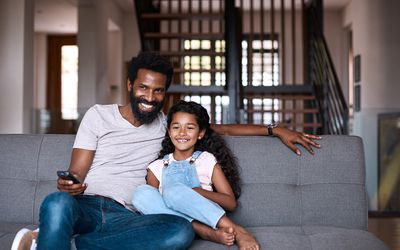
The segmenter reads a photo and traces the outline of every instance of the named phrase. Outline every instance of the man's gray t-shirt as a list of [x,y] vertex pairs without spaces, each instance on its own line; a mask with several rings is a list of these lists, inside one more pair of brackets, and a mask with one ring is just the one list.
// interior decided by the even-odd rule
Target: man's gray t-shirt
[[73,148],[92,150],[96,151],[94,157],[93,162],[84,182],[88,184],[85,194],[90,195],[99,195],[109,197],[128,207],[131,207],[131,200],[133,192],[138,185],[145,184],[146,169],[149,163],[155,159],[161,148],[161,142],[165,134],[165,116],[161,111],[157,118],[150,124],[146,124],[136,127],[123,118],[118,109],[118,105],[96,105],[90,108],[86,113],[80,125]]

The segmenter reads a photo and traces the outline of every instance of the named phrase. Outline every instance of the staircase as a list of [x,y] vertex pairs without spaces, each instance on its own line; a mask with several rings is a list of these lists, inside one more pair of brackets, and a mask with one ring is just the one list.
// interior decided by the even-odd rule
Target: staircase
[[142,49],[156,51],[169,58],[174,67],[174,77],[166,99],[166,110],[179,99],[192,100],[200,103],[207,108],[213,123],[252,123],[259,124],[280,123],[289,128],[312,133],[325,133],[320,106],[316,94],[315,84],[304,84],[307,70],[302,66],[307,59],[305,55],[301,61],[299,54],[305,49],[296,45],[300,41],[306,46],[304,32],[297,32],[296,20],[304,20],[303,11],[305,1],[293,0],[287,5],[287,1],[261,0],[235,1],[211,0],[162,0],[150,1],[134,0],[141,35]]

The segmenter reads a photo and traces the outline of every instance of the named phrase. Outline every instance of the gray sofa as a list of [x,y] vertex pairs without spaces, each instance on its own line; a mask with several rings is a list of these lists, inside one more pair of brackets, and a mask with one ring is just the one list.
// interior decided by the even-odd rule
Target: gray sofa
[[[365,186],[365,170],[364,155],[361,138],[346,136],[325,136],[321,142],[322,147],[313,157],[303,149],[303,155],[299,157],[286,148],[277,138],[257,137],[225,137],[237,158],[241,167],[242,187],[243,191],[237,210],[229,216],[253,232],[263,249],[353,249],[372,250],[388,249],[383,243],[367,231],[367,200]],[[21,227],[37,227],[39,206],[46,195],[56,190],[56,170],[68,168],[72,144],[74,139],[74,135],[0,135],[0,249],[9,249],[15,234]],[[227,247],[202,240],[195,240],[191,249],[227,249]]]

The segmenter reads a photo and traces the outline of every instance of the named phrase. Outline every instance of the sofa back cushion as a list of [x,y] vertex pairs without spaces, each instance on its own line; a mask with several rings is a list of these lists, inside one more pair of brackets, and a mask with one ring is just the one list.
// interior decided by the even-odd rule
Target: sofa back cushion
[[315,155],[309,154],[301,145],[302,155],[298,156],[280,142],[279,138],[253,137],[226,137],[228,144],[237,158],[241,168],[242,192],[237,210],[230,216],[239,223],[246,226],[254,226],[269,225],[277,226],[300,225],[324,225],[363,229],[367,229],[367,198],[365,188],[365,168],[363,146],[360,138],[351,136],[323,136],[323,140],[319,141],[322,149],[316,151]]
[[46,195],[57,190],[56,187],[56,170],[66,170],[69,165],[73,143],[75,136],[71,135],[0,135],[0,199],[1,203],[0,210],[0,221],[27,223],[37,223],[40,205]]
[[[282,144],[278,138],[254,137],[232,137],[226,136],[225,139],[237,158],[241,168],[242,190],[238,208],[233,214],[229,214],[235,221],[245,226],[259,226],[272,225],[276,226],[315,225],[322,225],[367,229],[367,200],[365,190],[364,154],[361,139],[357,137],[345,136],[325,136],[320,142],[322,149],[316,151],[314,157],[302,149],[303,154],[299,157]],[[74,135],[0,135],[0,221],[28,223],[37,223],[40,205],[46,195],[56,190],[56,171],[68,169],[74,139]]]

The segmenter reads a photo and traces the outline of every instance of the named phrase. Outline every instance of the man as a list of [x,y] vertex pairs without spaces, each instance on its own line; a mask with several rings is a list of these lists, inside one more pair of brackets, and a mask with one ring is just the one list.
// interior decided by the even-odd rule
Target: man
[[[170,215],[140,215],[131,204],[131,196],[136,187],[145,183],[146,168],[149,163],[156,158],[166,131],[165,117],[161,111],[167,90],[171,83],[173,70],[169,62],[155,53],[143,52],[131,61],[127,86],[130,96],[130,101],[126,106],[110,105],[96,105],[89,109],[82,120],[74,143],[69,171],[82,183],[75,184],[71,181],[59,178],[57,187],[60,191],[47,196],[41,206],[39,231],[37,249],[70,249],[72,236],[76,234],[75,243],[78,249],[183,249],[189,248],[194,235],[191,225],[184,219]],[[220,134],[237,135],[277,135],[286,145],[300,155],[299,149],[293,143],[299,143],[313,154],[311,146],[319,147],[319,145],[310,139],[320,139],[315,136],[304,134],[278,127],[274,128],[256,125],[213,125],[213,129]],[[31,241],[38,234],[24,229],[15,238],[15,247]]]

